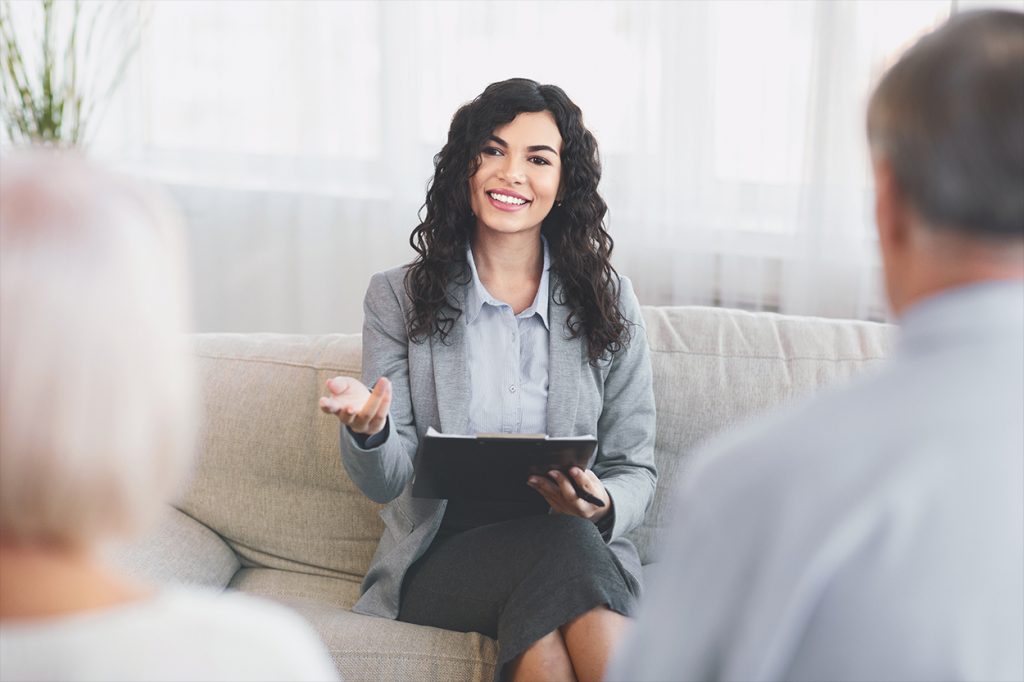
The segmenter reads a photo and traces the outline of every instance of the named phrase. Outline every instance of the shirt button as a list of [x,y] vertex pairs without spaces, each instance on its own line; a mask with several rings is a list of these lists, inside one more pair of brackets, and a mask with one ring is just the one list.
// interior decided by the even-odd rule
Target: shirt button
[[516,391],[516,387],[515,385],[511,385],[509,388],[509,390],[511,393],[515,393]]

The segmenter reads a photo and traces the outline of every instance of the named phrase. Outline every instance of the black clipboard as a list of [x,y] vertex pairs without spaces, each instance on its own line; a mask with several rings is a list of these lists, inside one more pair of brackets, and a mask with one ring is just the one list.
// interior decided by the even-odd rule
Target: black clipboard
[[588,469],[596,453],[598,442],[594,436],[555,438],[542,435],[514,434],[480,434],[476,436],[446,436],[430,429],[420,442],[416,457],[412,497],[512,504],[539,504],[546,508],[543,498],[526,483],[530,474],[546,475],[549,470],[556,469],[566,473],[572,466]]

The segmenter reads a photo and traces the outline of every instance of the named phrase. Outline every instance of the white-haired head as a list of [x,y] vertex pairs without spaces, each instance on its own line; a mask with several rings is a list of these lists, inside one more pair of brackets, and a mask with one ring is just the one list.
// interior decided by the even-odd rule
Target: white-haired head
[[170,205],[149,190],[100,169],[79,158],[52,152],[19,154],[0,160],[0,539],[10,542],[38,542],[83,545],[143,528],[176,491],[190,467],[194,431],[193,367],[184,336],[188,315],[183,270],[182,231]]

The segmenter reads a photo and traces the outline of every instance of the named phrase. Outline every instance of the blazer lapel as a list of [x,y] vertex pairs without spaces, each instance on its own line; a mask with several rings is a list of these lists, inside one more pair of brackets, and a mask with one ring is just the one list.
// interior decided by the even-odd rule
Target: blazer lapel
[[563,437],[578,435],[584,435],[574,433],[579,396],[580,376],[583,367],[584,347],[582,338],[571,339],[568,324],[569,307],[556,303],[556,293],[560,288],[560,284],[552,274],[549,300],[549,378],[547,412],[547,430],[549,435]]
[[[432,335],[430,339],[438,413],[440,421],[440,429],[443,433],[466,434],[469,424],[469,395],[470,389],[468,361],[468,352],[465,335],[466,322],[464,313],[457,318],[444,342]],[[465,310],[466,287],[453,282],[449,287],[450,296],[458,303],[460,309]]]

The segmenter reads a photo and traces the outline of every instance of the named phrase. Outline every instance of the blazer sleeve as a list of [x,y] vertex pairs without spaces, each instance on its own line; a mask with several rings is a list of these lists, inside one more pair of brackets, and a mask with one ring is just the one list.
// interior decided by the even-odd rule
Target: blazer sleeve
[[603,528],[602,533],[609,543],[641,524],[654,497],[657,475],[654,452],[656,420],[652,370],[645,326],[638,301],[629,280],[623,276],[620,286],[620,305],[624,316],[631,324],[630,338],[620,351],[612,356],[605,381],[602,412],[598,422],[599,453],[592,470],[601,480],[613,501],[613,516],[611,529]]
[[365,495],[375,502],[386,503],[399,496],[412,478],[414,457],[418,441],[411,404],[408,355],[409,345],[405,316],[402,306],[401,279],[397,275],[392,282],[387,273],[377,273],[371,279],[364,301],[364,319],[362,335],[363,361],[363,382],[370,387],[381,377],[387,377],[392,383],[392,399],[387,423],[383,432],[368,439],[356,436],[346,427],[341,427],[341,458],[349,476]]

